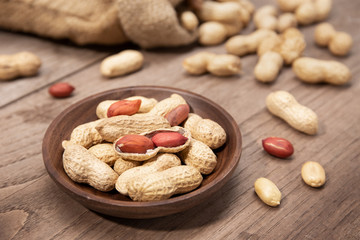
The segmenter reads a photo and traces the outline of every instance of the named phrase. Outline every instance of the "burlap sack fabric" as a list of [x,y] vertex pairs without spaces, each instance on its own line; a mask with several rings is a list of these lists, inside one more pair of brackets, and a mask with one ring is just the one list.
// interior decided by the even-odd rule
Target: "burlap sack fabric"
[[10,30],[31,33],[41,36],[57,39],[69,39],[79,45],[92,44],[101,44],[105,45],[120,44],[129,41],[131,41],[145,48],[177,46],[186,45],[196,40],[196,32],[190,33],[180,26],[175,8],[173,8],[183,0],[0,0],[0,28]]

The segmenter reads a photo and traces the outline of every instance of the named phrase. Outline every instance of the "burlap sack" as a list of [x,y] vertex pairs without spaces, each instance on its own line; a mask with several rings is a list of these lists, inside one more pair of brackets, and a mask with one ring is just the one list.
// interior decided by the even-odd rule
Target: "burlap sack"
[[186,45],[196,40],[196,32],[189,32],[180,26],[176,12],[174,7],[183,0],[66,0],[0,0],[0,28],[16,31],[31,33],[46,37],[57,39],[69,39],[79,45],[92,44],[101,44],[105,45],[120,44],[129,41],[131,41],[145,48],[162,47]]

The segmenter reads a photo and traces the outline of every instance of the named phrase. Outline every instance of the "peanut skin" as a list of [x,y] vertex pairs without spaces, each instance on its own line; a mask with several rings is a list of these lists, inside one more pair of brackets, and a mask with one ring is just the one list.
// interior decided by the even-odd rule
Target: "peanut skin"
[[289,93],[285,91],[277,91],[269,94],[266,99],[266,105],[269,111],[274,115],[284,120],[291,126],[299,131],[303,132],[310,135],[313,135],[317,133],[318,125],[318,118],[315,112],[309,108],[299,104],[294,97]]
[[315,58],[302,57],[297,59],[292,65],[292,69],[296,75],[301,81],[314,84],[323,82],[328,83],[335,85],[342,85],[348,83],[351,79],[351,73],[348,67],[340,62],[315,59]]
[[0,80],[9,80],[14,79],[18,77],[27,77],[32,76],[37,74],[39,69],[41,65],[41,61],[39,57],[32,53],[28,52],[21,52],[11,55],[0,55]]

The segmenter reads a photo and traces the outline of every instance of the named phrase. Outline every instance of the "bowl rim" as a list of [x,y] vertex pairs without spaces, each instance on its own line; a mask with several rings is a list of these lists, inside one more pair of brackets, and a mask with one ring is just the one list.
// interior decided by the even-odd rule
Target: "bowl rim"
[[[116,207],[128,208],[139,207],[153,207],[174,204],[178,204],[185,201],[190,198],[195,197],[199,197],[209,190],[228,179],[239,163],[242,151],[242,136],[238,125],[234,119],[226,110],[216,103],[209,99],[199,94],[186,90],[172,87],[148,85],[140,85],[138,86],[131,86],[112,89],[97,93],[89,96],[72,104],[60,113],[51,123],[48,127],[43,137],[42,148],[43,162],[48,173],[55,183],[60,184],[62,188],[65,188],[82,199],[89,201],[110,205]],[[166,91],[179,94],[186,94],[197,98],[210,104],[225,115],[225,116],[230,122],[234,130],[235,142],[236,140],[235,146],[241,146],[235,148],[233,155],[231,164],[227,166],[226,170],[220,179],[216,178],[204,186],[196,189],[188,193],[173,197],[168,199],[155,201],[145,202],[128,201],[106,198],[92,194],[76,187],[76,185],[71,185],[66,182],[52,165],[49,160],[50,156],[45,147],[47,143],[44,140],[51,134],[50,130],[54,128],[67,114],[75,109],[80,105],[92,99],[98,98],[104,95],[108,95],[112,93],[121,92],[130,90],[155,90]]]

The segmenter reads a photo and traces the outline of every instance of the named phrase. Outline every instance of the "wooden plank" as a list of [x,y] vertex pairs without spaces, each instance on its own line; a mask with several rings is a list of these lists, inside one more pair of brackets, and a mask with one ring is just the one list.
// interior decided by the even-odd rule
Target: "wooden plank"
[[[296,79],[290,67],[284,68],[274,84],[261,84],[254,79],[252,72],[257,60],[256,55],[242,57],[244,75],[227,78],[219,78],[207,74],[197,77],[186,74],[180,65],[183,59],[199,51],[205,50],[221,53],[225,52],[223,45],[212,47],[186,47],[173,50],[162,50],[144,51],[145,65],[141,71],[122,77],[107,80],[99,75],[100,59],[110,52],[67,46],[23,35],[1,32],[0,37],[13,45],[8,49],[16,49],[21,45],[41,50],[44,57],[49,60],[49,67],[60,66],[58,70],[43,70],[39,76],[26,80],[11,81],[1,86],[2,105],[0,123],[0,210],[1,239],[13,238],[18,239],[152,239],[359,239],[360,189],[356,187],[360,180],[360,148],[360,107],[359,55],[360,38],[354,23],[359,22],[358,12],[360,5],[357,1],[334,1],[334,8],[329,21],[340,28],[351,33],[354,38],[354,47],[350,56],[342,58],[333,57],[327,50],[316,47],[312,41],[314,26],[302,27],[308,43],[305,56],[339,60],[349,66],[353,74],[352,84],[340,87],[325,84],[315,85],[305,84]],[[47,174],[42,161],[41,150],[42,138],[49,124],[62,111],[73,103],[98,92],[116,88],[137,85],[155,85],[177,87],[200,94],[218,103],[230,113],[239,125],[243,136],[243,151],[239,166],[228,183],[208,201],[193,209],[171,216],[149,220],[137,220],[119,219],[102,215],[89,211],[60,190]],[[294,130],[281,120],[269,114],[265,107],[265,98],[272,90],[288,90],[303,104],[313,109],[319,115],[320,127],[317,136],[308,136]],[[277,184],[283,195],[281,205],[276,208],[268,207],[260,201],[254,192],[253,184],[257,177],[267,177]],[[261,139],[273,135],[286,137],[294,144],[295,154],[291,159],[283,160],[270,156],[262,150]],[[319,161],[327,172],[327,182],[322,189],[311,189],[301,181],[300,171],[302,164],[309,160]],[[76,87],[75,95],[66,99],[52,99],[47,92],[47,86],[54,81],[68,81]],[[9,90],[13,83],[21,90],[15,95]],[[0,52],[7,52],[7,47],[1,44]],[[61,57],[55,54],[55,49],[61,49]],[[257,7],[266,1],[257,1]],[[34,81],[38,83],[33,86],[28,81]],[[45,78],[43,71],[49,71]],[[63,72],[68,66],[69,73]],[[251,32],[251,26],[245,32]]]
[[41,88],[49,86],[52,83],[77,71],[103,58],[109,53],[99,51],[89,48],[80,48],[65,42],[60,42],[43,39],[30,35],[12,33],[8,32],[0,31],[0,35],[1,49],[0,54],[13,54],[22,51],[29,51],[37,55],[42,60],[42,65],[39,71],[39,74],[33,77],[24,78],[20,78],[8,81],[0,81],[0,107],[13,101],[23,96],[31,93]]

